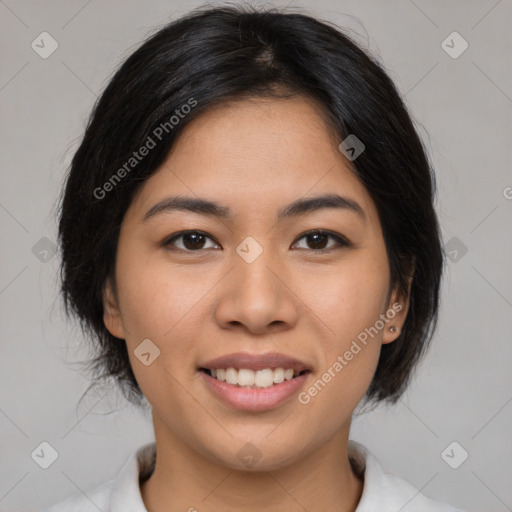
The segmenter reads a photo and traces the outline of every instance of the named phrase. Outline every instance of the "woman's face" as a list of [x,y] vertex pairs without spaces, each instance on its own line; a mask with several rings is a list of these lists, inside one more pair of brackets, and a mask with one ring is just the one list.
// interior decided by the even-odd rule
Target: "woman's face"
[[[402,297],[394,293],[388,296],[389,272],[387,256],[376,207],[364,186],[356,178],[334,145],[314,103],[300,97],[291,100],[255,99],[213,109],[187,125],[164,164],[144,183],[127,211],[121,227],[116,264],[116,296],[108,286],[105,296],[105,323],[112,334],[126,341],[135,377],[152,408],[156,435],[224,466],[243,468],[257,462],[259,468],[280,468],[316,451],[337,436],[348,436],[352,412],[365,393],[374,375],[382,343],[392,342],[399,334],[388,331],[391,325],[402,326],[407,309]],[[214,202],[220,209],[215,216],[210,208],[192,210],[172,208],[172,197]],[[346,199],[327,206],[320,201],[302,209],[288,205],[332,194]]]

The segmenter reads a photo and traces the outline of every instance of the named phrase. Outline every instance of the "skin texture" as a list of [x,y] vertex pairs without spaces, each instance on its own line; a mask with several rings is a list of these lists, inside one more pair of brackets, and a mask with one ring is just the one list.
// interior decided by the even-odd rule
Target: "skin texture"
[[[199,511],[324,510],[355,511],[364,484],[353,473],[346,453],[352,413],[369,386],[377,365],[381,344],[395,341],[407,314],[407,299],[389,288],[389,266],[378,214],[371,198],[333,142],[314,102],[301,97],[290,99],[250,99],[212,109],[187,125],[161,168],[146,181],[136,195],[122,223],[116,263],[116,292],[108,282],[105,292],[105,324],[112,334],[126,341],[136,379],[152,408],[158,460],[153,476],[140,487],[148,511],[187,510],[193,507]],[[257,412],[235,410],[211,394],[197,370],[200,363],[226,354],[243,351],[253,353],[278,352],[301,359],[314,368],[301,391],[310,386],[349,349],[352,341],[398,301],[403,309],[305,406],[294,396],[276,408]],[[326,208],[276,223],[277,210],[294,200],[334,192],[354,199],[364,210],[366,221],[347,209]],[[145,213],[162,199],[177,194],[217,201],[234,212],[232,221],[183,211],[168,211],[143,220]],[[160,356],[147,367],[134,356],[135,348],[148,337],[160,348]],[[263,253],[250,265],[234,250],[249,235],[261,245]],[[199,230],[210,236],[193,252],[194,242],[181,238],[166,247],[164,241],[181,230]],[[249,441],[261,452],[261,460],[249,471],[236,454]],[[319,242],[302,234],[312,229],[324,229],[345,236],[353,245],[343,248],[332,237]]]

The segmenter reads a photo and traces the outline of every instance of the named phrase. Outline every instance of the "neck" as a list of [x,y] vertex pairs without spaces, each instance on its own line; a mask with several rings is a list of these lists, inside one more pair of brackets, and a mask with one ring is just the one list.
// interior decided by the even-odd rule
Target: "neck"
[[229,468],[204,457],[168,434],[162,437],[163,430],[155,421],[155,436],[157,448],[157,457],[154,473],[141,486],[141,494],[148,512],[160,512],[175,510],[205,512],[229,509],[234,512],[259,512],[263,510],[286,512],[310,510],[329,510],[343,512],[354,512],[362,494],[363,482],[354,474],[347,454],[348,428],[336,434],[325,444],[301,459],[288,466],[268,471],[245,471]]

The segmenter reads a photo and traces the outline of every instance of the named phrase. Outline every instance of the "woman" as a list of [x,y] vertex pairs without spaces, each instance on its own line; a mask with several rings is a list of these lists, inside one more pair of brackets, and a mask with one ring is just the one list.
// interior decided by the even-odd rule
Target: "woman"
[[81,319],[96,344],[97,356],[91,364],[98,378],[115,378],[128,399],[140,405],[145,398],[151,406],[156,441],[137,450],[112,482],[48,509],[52,511],[106,511],[331,510],[351,512],[456,511],[450,506],[431,500],[400,478],[385,473],[363,445],[348,440],[352,415],[359,402],[395,401],[401,396],[436,327],[443,260],[438,223],[433,206],[435,183],[427,155],[394,85],[379,64],[333,26],[303,14],[247,7],[202,8],[162,28],[133,53],[115,74],[94,109],[83,140],[71,163],[60,214],[63,292],[67,308]]

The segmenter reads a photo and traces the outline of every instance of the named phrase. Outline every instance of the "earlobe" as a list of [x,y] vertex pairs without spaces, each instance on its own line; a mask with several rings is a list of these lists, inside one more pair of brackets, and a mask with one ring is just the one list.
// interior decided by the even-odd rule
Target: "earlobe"
[[404,293],[399,290],[398,286],[394,289],[390,299],[386,313],[386,315],[389,319],[384,329],[384,332],[382,338],[382,343],[385,344],[395,341],[400,335],[409,310],[411,285],[412,286],[413,275],[411,273],[408,278],[407,289],[407,294]]
[[103,319],[105,326],[110,333],[114,336],[121,339],[125,339],[125,334],[119,309],[118,301],[111,282],[110,278],[108,278],[105,285],[103,293],[103,311],[104,309]]

